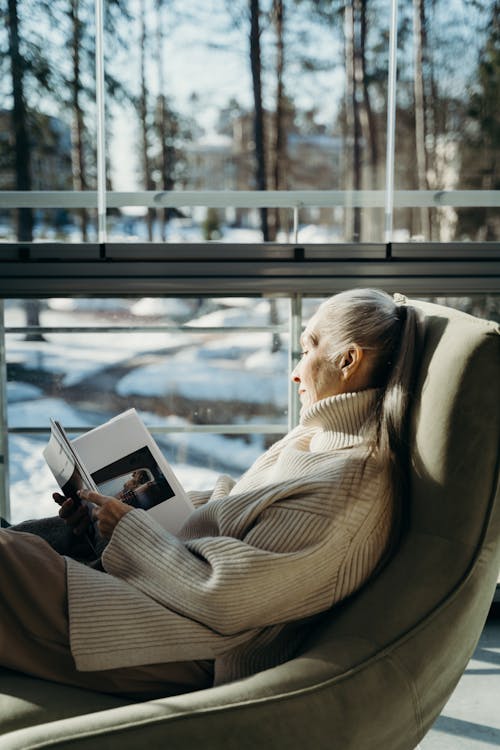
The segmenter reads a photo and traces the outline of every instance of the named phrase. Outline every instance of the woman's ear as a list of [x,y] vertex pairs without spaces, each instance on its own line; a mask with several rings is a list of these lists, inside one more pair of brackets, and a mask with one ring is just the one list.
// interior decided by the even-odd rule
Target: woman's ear
[[364,353],[362,349],[357,344],[353,344],[343,354],[340,366],[341,376],[346,381],[350,379],[358,370],[363,359]]

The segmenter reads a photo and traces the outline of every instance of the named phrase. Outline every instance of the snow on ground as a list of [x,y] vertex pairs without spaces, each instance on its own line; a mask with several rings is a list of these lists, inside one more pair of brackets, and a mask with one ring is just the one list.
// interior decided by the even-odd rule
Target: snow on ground
[[196,356],[182,359],[173,357],[160,362],[137,368],[123,377],[117,384],[117,391],[121,396],[128,397],[135,395],[165,397],[173,393],[188,399],[219,401],[237,401],[264,404],[274,404],[279,407],[284,407],[287,402],[286,378],[274,373],[258,373],[254,370],[246,371],[237,366],[215,366],[208,361],[201,368],[196,366]]
[[270,352],[269,349],[260,348],[247,357],[245,361],[245,368],[248,370],[260,370],[280,378],[284,376],[287,380],[289,367],[288,354],[288,349],[281,349],[276,352]]
[[214,487],[219,474],[218,472],[202,467],[194,466],[190,464],[182,463],[174,463],[172,467],[182,486],[188,491],[201,491],[210,490]]
[[36,386],[27,383],[12,381],[7,383],[7,401],[9,405],[18,402],[28,401],[42,397],[43,391]]
[[134,316],[143,317],[157,317],[175,319],[183,319],[193,313],[193,302],[179,298],[142,298],[130,306],[130,311]]
[[58,398],[42,398],[40,399],[13,403],[9,403],[7,408],[9,427],[44,427],[49,428],[51,417],[59,421],[66,427],[74,426],[89,427],[94,426],[95,421],[89,418],[84,411],[76,409],[62,399]]
[[163,333],[149,332],[125,332],[103,333],[87,333],[48,334],[45,342],[25,342],[18,339],[8,343],[8,361],[21,364],[28,370],[41,370],[62,376],[62,386],[72,386],[89,377],[94,376],[108,367],[130,359],[143,352],[167,349],[184,345],[188,339],[192,343],[192,336],[167,332]]
[[[94,311],[98,312],[101,319],[103,314],[118,313],[128,313],[130,307],[130,303],[127,299],[113,298],[53,298],[48,301],[48,309],[64,313],[68,313],[78,311]],[[67,320],[67,324],[74,323]],[[60,322],[61,326],[64,323]]]
[[[190,219],[172,218],[165,227],[165,237],[167,242],[187,243],[192,242],[198,243],[206,241],[201,224],[206,212],[204,208],[200,213],[200,222]],[[116,222],[115,226],[109,230],[109,238],[114,241],[137,242],[148,241],[147,226],[143,220],[136,220],[129,216]],[[254,243],[260,241],[262,236],[260,230],[249,228],[237,228],[221,227],[222,237],[217,241],[226,242],[242,243],[249,242]],[[153,240],[160,240],[160,233],[158,223],[154,221],[153,230]]]
[[[165,446],[169,452],[174,451],[177,461],[186,463],[186,456],[196,456],[195,460],[197,464],[203,464],[203,470],[212,471],[213,466],[225,463],[230,466],[224,471],[230,471],[231,475],[236,478],[247,470],[252,463],[264,452],[264,435],[254,434],[247,436],[228,436],[221,434],[200,433],[192,432],[180,432],[158,435],[154,436],[160,446]],[[189,424],[185,421],[174,417],[166,420],[167,424],[174,426],[184,426]],[[198,489],[190,485],[189,489]],[[160,425],[157,420],[155,425]],[[214,477],[219,473],[215,472]]]
[[[265,332],[247,332],[243,331],[239,332],[232,331],[224,334],[203,334],[202,345],[195,341],[196,346],[190,346],[186,347],[174,355],[176,360],[196,359],[201,363],[208,359],[232,360],[239,359],[244,360],[260,351],[264,360],[267,354],[270,355],[272,346],[272,334]],[[270,357],[268,365],[270,372],[275,368]],[[242,367],[246,365],[242,362]]]
[[57,513],[57,507],[52,498],[52,492],[57,491],[58,487],[42,455],[43,448],[47,442],[47,438],[37,438],[20,435],[12,435],[9,440],[10,494],[10,521],[15,524],[24,520],[49,516]]
[[[193,242],[199,243],[206,241],[201,224],[205,215],[205,209],[197,212],[199,219],[199,223],[192,219],[172,219],[165,228],[166,236],[166,241],[182,243]],[[117,221],[114,227],[110,229],[109,236],[114,241],[139,242],[148,240],[146,225],[144,221],[138,221],[129,216]],[[299,225],[298,236],[298,242],[322,243],[342,241],[342,236],[337,227],[333,227],[317,225]],[[262,243],[262,233],[260,229],[249,227],[236,227],[220,226],[221,236],[215,241],[229,244]],[[294,242],[292,232],[281,231],[276,240],[280,242]],[[160,240],[159,228],[156,221],[153,228],[154,240]],[[206,242],[207,247],[211,244]]]
[[345,241],[341,233],[338,228],[308,224],[300,226],[299,231],[299,240],[301,243],[320,244],[324,243],[328,244],[332,243]]
[[245,307],[229,308],[217,310],[203,315],[198,318],[193,318],[187,325],[212,327],[227,326],[257,326],[270,325],[270,319],[269,302],[266,300],[250,300],[249,305]]

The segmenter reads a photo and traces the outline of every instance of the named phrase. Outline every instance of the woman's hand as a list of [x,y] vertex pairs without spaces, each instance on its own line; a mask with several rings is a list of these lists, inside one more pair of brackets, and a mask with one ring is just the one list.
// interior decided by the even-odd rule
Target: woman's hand
[[105,496],[93,491],[87,490],[81,490],[77,493],[81,499],[99,506],[92,510],[92,516],[97,522],[98,530],[102,537],[109,539],[118,523],[122,517],[134,508],[113,497]]
[[58,493],[53,493],[53,498],[60,507],[59,515],[73,531],[74,534],[80,536],[84,534],[91,523],[88,505],[80,503],[78,499],[66,498]]

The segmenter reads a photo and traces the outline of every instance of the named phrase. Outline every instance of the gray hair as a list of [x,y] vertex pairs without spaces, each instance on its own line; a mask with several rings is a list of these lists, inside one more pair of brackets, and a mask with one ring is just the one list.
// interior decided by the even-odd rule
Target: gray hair
[[330,356],[333,367],[340,351],[344,351],[355,343],[368,354],[371,370],[370,386],[380,388],[380,395],[371,419],[366,424],[364,434],[366,442],[372,449],[376,448],[388,471],[389,487],[399,505],[406,493],[408,478],[408,414],[414,385],[418,343],[417,314],[415,308],[401,295],[391,296],[383,291],[375,289],[355,289],[336,294],[323,303],[314,317],[314,327],[331,343]]

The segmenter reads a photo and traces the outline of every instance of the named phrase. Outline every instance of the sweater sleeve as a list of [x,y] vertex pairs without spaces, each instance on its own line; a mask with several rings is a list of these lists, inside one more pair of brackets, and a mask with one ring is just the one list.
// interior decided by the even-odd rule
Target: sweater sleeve
[[[183,542],[164,529],[143,511],[133,510],[121,519],[103,556],[103,565],[107,572],[126,581],[159,603],[224,635],[231,635],[245,630],[274,624],[311,615],[328,608],[332,602],[332,577],[344,558],[349,543],[345,532],[338,529],[334,535],[325,526],[325,519],[313,513],[286,510],[287,522],[283,529],[281,551],[260,548],[246,540],[229,537],[207,537]],[[276,526],[284,523],[278,511],[277,516],[268,518],[265,528],[270,537],[276,537]]]
[[205,504],[210,500],[213,491],[191,491],[187,493],[187,494],[190,501],[194,507],[196,509],[203,506]]
[[195,620],[163,606],[125,581],[85,566],[67,557],[68,595],[71,651],[78,671],[111,669],[121,666],[128,667],[154,663],[198,659],[214,659],[252,638],[252,630],[228,636],[221,635]]

